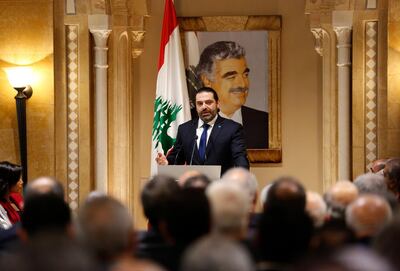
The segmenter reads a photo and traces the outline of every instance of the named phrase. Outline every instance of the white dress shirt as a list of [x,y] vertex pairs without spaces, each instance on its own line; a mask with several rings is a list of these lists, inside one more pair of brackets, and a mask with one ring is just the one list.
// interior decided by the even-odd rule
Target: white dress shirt
[[[197,130],[196,128],[197,142],[197,146],[199,149],[200,139],[204,129],[203,127],[204,121],[199,118],[198,125]],[[214,119],[207,123],[209,124],[207,125],[211,125],[210,126],[207,131],[207,138],[206,145],[207,145],[210,135],[215,123],[218,116],[218,113],[214,118]]]

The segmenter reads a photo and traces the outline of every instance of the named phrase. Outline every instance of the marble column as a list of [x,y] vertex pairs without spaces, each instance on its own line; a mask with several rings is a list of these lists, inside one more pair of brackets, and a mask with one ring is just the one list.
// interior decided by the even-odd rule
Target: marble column
[[337,53],[338,95],[338,176],[339,180],[351,180],[351,32],[352,34],[351,27],[345,26],[338,27],[334,27],[334,32],[336,33],[337,41]]
[[90,30],[90,31],[94,38],[95,44],[94,48],[95,52],[94,66],[95,68],[95,89],[94,93],[95,99],[95,164],[95,189],[102,192],[107,193],[108,189],[108,121],[107,114],[108,116],[107,95],[107,72],[108,68],[107,51],[108,53],[107,40],[112,30]]

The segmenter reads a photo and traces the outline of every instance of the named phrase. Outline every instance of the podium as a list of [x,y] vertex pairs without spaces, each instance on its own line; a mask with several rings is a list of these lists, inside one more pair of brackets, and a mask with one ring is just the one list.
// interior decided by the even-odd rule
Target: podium
[[158,165],[158,174],[162,175],[166,175],[171,177],[177,179],[185,172],[194,170],[199,172],[207,176],[212,181],[220,179],[221,167],[222,166],[216,165],[162,165]]

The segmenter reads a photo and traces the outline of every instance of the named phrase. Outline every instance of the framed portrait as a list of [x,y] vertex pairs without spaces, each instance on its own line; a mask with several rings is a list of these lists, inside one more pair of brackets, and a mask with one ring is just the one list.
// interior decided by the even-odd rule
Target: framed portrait
[[184,54],[186,74],[189,95],[192,112],[196,114],[194,101],[196,90],[204,86],[211,87],[218,93],[220,107],[220,115],[238,122],[243,125],[249,159],[251,163],[281,163],[282,157],[280,95],[280,49],[281,17],[273,15],[263,16],[223,16],[201,17],[178,17]]

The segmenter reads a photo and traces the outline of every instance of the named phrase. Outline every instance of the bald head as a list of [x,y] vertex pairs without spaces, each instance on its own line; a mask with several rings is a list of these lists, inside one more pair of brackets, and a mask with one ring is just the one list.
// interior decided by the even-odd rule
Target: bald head
[[321,195],[313,191],[307,191],[306,196],[306,211],[309,215],[313,221],[314,226],[318,227],[322,226],[324,222],[327,215],[327,207]]
[[342,180],[333,185],[328,194],[331,200],[339,205],[344,206],[344,207],[351,203],[351,202],[357,198],[358,194],[358,190],[357,188],[352,182],[348,181]]
[[392,214],[389,204],[384,199],[379,196],[370,194],[367,194],[360,196],[347,207],[346,214],[346,222],[349,227],[353,229],[358,237],[371,237],[376,235],[379,231],[386,223],[390,221]]
[[60,198],[64,199],[64,189],[61,183],[54,178],[52,177],[44,176],[33,180],[28,183],[25,189],[25,200],[29,200],[28,199],[37,195],[48,194],[53,194]]
[[357,188],[352,182],[348,181],[339,181],[333,185],[326,194],[326,202],[328,206],[328,212],[331,217],[338,218],[344,218],[345,209],[350,203],[356,199],[359,193]]
[[254,174],[251,173],[251,172],[244,168],[236,167],[238,168],[232,168],[225,173],[222,177],[222,181],[225,181],[239,185],[242,189],[248,193],[249,199],[252,204],[250,205],[254,206],[256,204],[257,198],[257,194],[258,182]]

